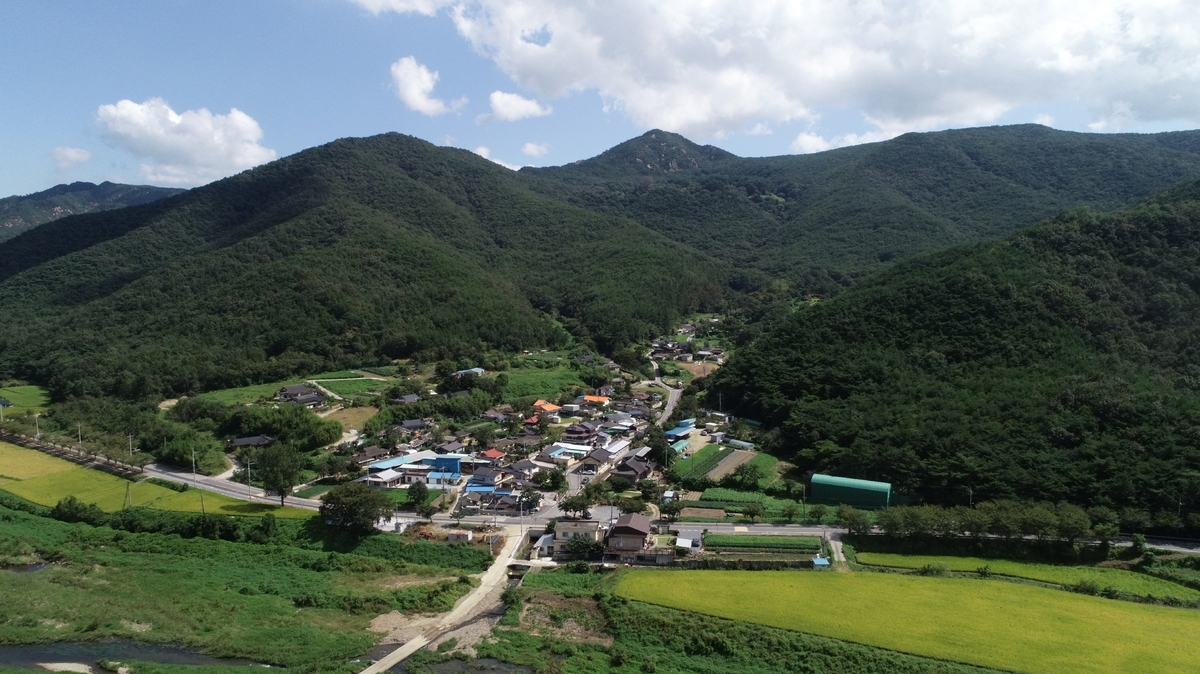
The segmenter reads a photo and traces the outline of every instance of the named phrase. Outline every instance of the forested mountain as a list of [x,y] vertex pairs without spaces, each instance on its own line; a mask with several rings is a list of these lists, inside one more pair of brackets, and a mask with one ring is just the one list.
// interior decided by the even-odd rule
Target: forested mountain
[[116,209],[147,203],[183,192],[181,189],[111,183],[106,181],[98,185],[86,182],[77,182],[59,185],[44,191],[22,196],[14,196],[0,199],[0,242],[7,240],[41,224],[72,215]]
[[590,212],[531,192],[514,173],[467,151],[439,147],[399,134],[335,141],[158,203],[64,219],[34,229],[0,247],[0,377],[18,375],[49,383],[56,397],[104,393],[137,399],[278,379],[302,371],[314,371],[422,353],[434,357],[490,348],[517,349],[564,343],[567,330],[605,350],[662,332],[686,312],[720,305],[721,265],[631,221]]
[[1011,497],[1118,506],[1143,505],[1171,515],[1200,509],[1200,312],[1200,183],[1187,184],[1112,215],[1077,209],[999,240],[950,249],[903,262],[829,301],[801,309],[774,331],[738,353],[713,379],[727,407],[782,427],[781,450],[794,455],[802,468],[893,482],[898,488],[934,501],[955,502]]
[[1034,124],[907,134],[889,141],[806,155],[743,159],[709,146],[699,146],[675,134],[655,130],[588,160],[556,168],[522,169],[536,189],[595,211],[629,217],[656,231],[747,270],[787,280],[798,293],[833,294],[873,270],[920,252],[1001,236],[1068,209],[1085,205],[1106,210],[1121,207],[1169,186],[1200,176],[1200,131],[1153,134],[1086,134],[1058,131]]

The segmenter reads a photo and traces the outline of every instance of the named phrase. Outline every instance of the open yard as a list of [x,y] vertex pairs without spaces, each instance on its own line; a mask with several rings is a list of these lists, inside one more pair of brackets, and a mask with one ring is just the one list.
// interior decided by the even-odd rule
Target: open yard
[[26,411],[43,412],[49,403],[49,394],[43,387],[28,385],[26,386],[19,386],[0,388],[0,397],[8,400],[14,406],[5,410],[5,414],[22,413]]
[[945,563],[949,570],[959,572],[974,572],[986,565],[991,573],[995,574],[1058,584],[1074,584],[1083,581],[1093,581],[1101,588],[1111,586],[1116,589],[1141,595],[1172,596],[1182,599],[1200,598],[1200,592],[1165,580],[1127,570],[1089,567],[1048,565],[1005,560],[964,557],[907,555],[863,552],[857,554],[857,562],[864,564],[898,568],[917,569],[929,564]]
[[[0,442],[0,474],[16,480],[0,484],[1,489],[32,502],[51,507],[67,496],[73,496],[85,503],[93,503],[106,512],[120,511],[131,500],[133,505],[180,512],[201,512],[200,490],[192,489],[182,493],[145,482],[136,483],[98,470],[91,469],[36,451]],[[210,492],[204,492],[205,510],[210,513],[247,516],[256,516],[271,512],[277,517],[294,518],[310,518],[315,514],[309,510],[242,501]],[[8,473],[22,473],[28,477]]]
[[338,422],[342,425],[344,433],[353,430],[357,430],[361,432],[366,422],[378,412],[376,407],[363,406],[340,409],[324,418]]
[[959,578],[942,579],[900,575],[858,573],[634,570],[627,573],[615,589],[618,595],[659,605],[830,637],[903,652],[1014,671],[1051,674],[1196,671],[1196,642],[1200,637],[1200,612],[1111,600],[1019,584]]

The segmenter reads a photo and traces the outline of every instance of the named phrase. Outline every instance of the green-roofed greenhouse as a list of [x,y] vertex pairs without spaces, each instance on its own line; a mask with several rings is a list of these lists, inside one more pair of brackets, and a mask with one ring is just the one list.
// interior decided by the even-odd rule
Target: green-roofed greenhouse
[[843,504],[863,508],[886,508],[890,505],[891,485],[887,483],[826,475],[814,474],[811,479],[809,498],[814,502],[836,505]]

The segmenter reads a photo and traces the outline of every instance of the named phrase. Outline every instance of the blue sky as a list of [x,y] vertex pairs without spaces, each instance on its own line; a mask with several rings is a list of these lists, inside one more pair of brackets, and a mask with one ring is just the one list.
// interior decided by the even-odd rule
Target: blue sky
[[1155,131],[1200,126],[1200,23],[1197,10],[1185,2],[1025,2],[941,1],[868,3],[831,0],[696,3],[689,0],[558,3],[545,0],[322,0],[57,2],[6,0],[0,13],[0,195],[29,193],[73,179],[192,186],[341,137],[396,131],[479,152],[509,165],[551,165],[587,158],[651,128],[667,128],[744,156],[788,154],[885,139],[903,132],[1036,121],[1072,131]]

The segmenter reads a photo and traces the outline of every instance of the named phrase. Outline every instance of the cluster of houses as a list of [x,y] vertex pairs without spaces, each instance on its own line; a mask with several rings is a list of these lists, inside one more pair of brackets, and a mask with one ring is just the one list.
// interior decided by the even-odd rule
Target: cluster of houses
[[[520,494],[539,487],[534,475],[542,471],[576,471],[589,477],[607,472],[634,482],[649,478],[655,470],[648,447],[632,447],[633,441],[649,424],[649,395],[642,399],[630,396],[620,401],[620,407],[607,395],[584,395],[562,406],[538,399],[522,430],[513,436],[495,440],[485,448],[470,446],[467,432],[438,436],[436,425],[431,419],[407,419],[384,432],[403,441],[395,450],[375,445],[360,448],[352,458],[367,469],[361,480],[378,489],[404,489],[418,482],[457,495],[457,508],[468,514],[514,514],[530,507]],[[537,430],[540,416],[557,423],[567,414],[579,418],[564,429],[560,440],[549,444]],[[516,413],[503,405],[485,412],[484,418],[504,422]]]
[[325,397],[317,390],[306,384],[299,384],[297,385],[285,386],[278,390],[276,394],[276,400],[283,403],[304,405],[310,409],[322,406],[325,402]]
[[689,343],[663,339],[653,342],[650,357],[655,360],[674,360],[682,362],[699,362],[706,361],[720,364],[725,361],[724,351],[716,347],[698,349],[694,354]]
[[665,565],[672,564],[682,551],[688,553],[700,552],[702,545],[703,531],[698,528],[685,528],[678,530],[672,545],[661,545],[659,535],[668,533],[662,525],[656,527],[645,515],[633,513],[623,515],[607,524],[587,519],[561,519],[556,522],[553,531],[541,535],[533,546],[530,554],[536,558],[570,559],[581,555],[572,551],[571,541],[581,538],[590,543],[603,543],[603,562],[630,564],[648,564]]

